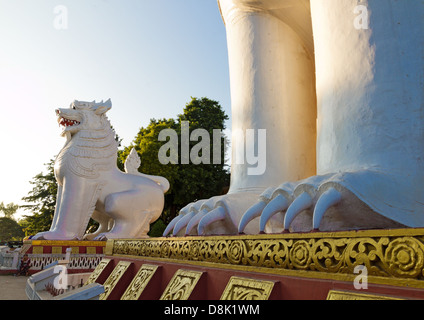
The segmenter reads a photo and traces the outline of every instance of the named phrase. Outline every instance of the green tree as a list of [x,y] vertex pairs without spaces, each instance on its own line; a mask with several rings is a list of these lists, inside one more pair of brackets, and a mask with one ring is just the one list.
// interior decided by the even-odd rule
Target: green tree
[[24,237],[24,233],[21,226],[13,219],[13,215],[15,214],[19,207],[19,205],[12,203],[5,205],[2,201],[0,204],[0,212],[2,212],[5,217],[0,217],[0,242],[20,240]]
[[15,241],[22,240],[24,236],[24,233],[21,226],[14,220],[11,218],[5,217],[1,217],[0,220],[0,242],[13,241]]
[[[183,121],[188,121],[190,132],[196,129],[204,129],[208,132],[210,139],[210,164],[202,164],[194,165],[191,163],[187,165],[178,165],[178,179],[175,186],[176,192],[175,202],[180,208],[193,201],[207,198],[224,193],[224,189],[229,186],[230,179],[230,175],[225,164],[225,159],[227,146],[225,142],[225,137],[222,133],[221,146],[221,158],[219,164],[213,164],[213,129],[226,130],[225,121],[229,119],[218,102],[204,97],[200,99],[192,97],[190,102],[186,104],[182,114],[178,115],[178,130],[180,130]],[[190,141],[190,151],[199,142],[197,141]],[[170,216],[171,220],[175,215]],[[181,130],[178,135],[181,136]]]
[[57,183],[54,174],[54,159],[52,159],[46,164],[46,172],[42,172],[35,176],[33,181],[29,182],[34,186],[27,196],[21,199],[30,204],[20,206],[26,210],[32,212],[32,215],[25,215],[20,223],[23,227],[26,235],[34,235],[39,232],[48,231],[52,222],[55,210],[57,191]]
[[[221,160],[219,164],[213,164],[211,151],[210,164],[181,164],[181,142],[179,146],[177,164],[161,164],[158,158],[159,150],[166,143],[158,140],[159,134],[163,129],[172,129],[177,132],[179,141],[181,141],[181,123],[188,120],[190,133],[196,129],[205,129],[213,138],[213,129],[224,130],[227,116],[218,102],[207,98],[198,99],[192,97],[176,120],[172,119],[151,120],[148,126],[140,129],[132,144],[119,153],[120,162],[124,163],[133,146],[139,154],[141,161],[139,171],[148,174],[163,176],[169,180],[171,187],[165,195],[165,202],[164,213],[151,229],[150,236],[160,235],[168,222],[173,219],[181,208],[191,202],[225,193],[225,187],[228,187],[230,176],[225,164],[225,156],[226,146],[224,136],[221,142]],[[196,145],[199,141],[190,141],[190,150]],[[213,151],[213,141],[211,137],[209,148]]]
[[0,204],[0,212],[2,212],[6,218],[10,218],[12,219],[14,214],[15,214],[19,207],[19,205],[12,203],[10,203],[6,205],[2,202]]

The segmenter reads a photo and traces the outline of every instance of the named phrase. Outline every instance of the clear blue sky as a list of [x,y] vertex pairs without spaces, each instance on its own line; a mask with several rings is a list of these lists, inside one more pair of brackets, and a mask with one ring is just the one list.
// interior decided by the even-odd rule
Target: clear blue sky
[[[108,117],[125,146],[130,144],[141,126],[146,126],[151,118],[175,118],[191,97],[206,97],[219,101],[230,117],[230,92],[225,29],[215,0],[0,0],[0,151],[0,201],[22,203],[21,198],[31,190],[30,180],[45,168],[44,164],[56,155],[65,142],[61,137],[54,110],[59,107],[67,107],[74,99],[91,101],[111,98],[113,105]],[[55,22],[59,14],[54,11],[60,4],[67,9],[68,29],[55,29]]]

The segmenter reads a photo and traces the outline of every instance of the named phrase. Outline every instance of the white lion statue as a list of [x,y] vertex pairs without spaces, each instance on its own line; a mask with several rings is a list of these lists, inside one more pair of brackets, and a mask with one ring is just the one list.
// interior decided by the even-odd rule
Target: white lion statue
[[74,101],[68,109],[57,109],[58,123],[64,127],[62,134],[68,139],[57,157],[54,168],[55,175],[58,185],[56,208],[50,231],[38,233],[33,239],[60,240],[83,239],[90,217],[99,222],[99,227],[95,233],[86,235],[86,239],[102,240],[118,238],[139,238],[146,237],[151,223],[158,219],[163,209],[164,203],[164,194],[169,188],[169,183],[165,178],[138,173],[138,167],[140,163],[137,153],[133,149],[125,164],[126,173],[119,170],[116,165],[118,144],[115,138],[115,133],[105,113],[112,107],[110,99],[103,103]]

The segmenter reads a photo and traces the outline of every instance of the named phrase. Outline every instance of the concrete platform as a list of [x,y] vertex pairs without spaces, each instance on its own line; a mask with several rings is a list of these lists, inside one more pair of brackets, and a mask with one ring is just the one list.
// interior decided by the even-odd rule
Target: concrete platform
[[0,275],[0,300],[28,300],[28,299],[25,293],[25,289],[27,281],[29,277],[22,276],[16,277],[12,275]]

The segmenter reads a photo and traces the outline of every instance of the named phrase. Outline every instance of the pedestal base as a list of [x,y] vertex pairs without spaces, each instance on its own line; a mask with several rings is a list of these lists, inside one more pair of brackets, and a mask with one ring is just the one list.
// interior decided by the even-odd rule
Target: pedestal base
[[[394,229],[390,230],[371,230],[327,233],[294,233],[273,235],[194,237],[172,238],[128,239],[111,240],[107,242],[105,253],[108,260],[108,268],[101,269],[94,281],[104,284],[121,262],[126,263],[125,273],[114,285],[113,299],[120,299],[133,283],[141,292],[137,292],[136,299],[197,299],[206,300],[229,299],[237,300],[250,299],[288,300],[293,299],[424,299],[424,229]],[[139,272],[144,266],[158,266],[147,282],[146,272]],[[198,279],[194,277],[196,273],[200,275]],[[178,281],[174,281],[176,276],[180,277]],[[112,278],[118,278],[115,273]]]

